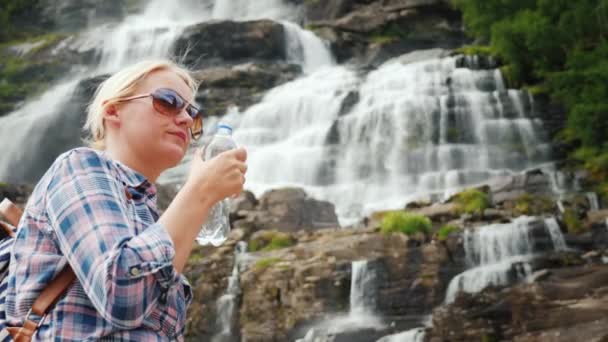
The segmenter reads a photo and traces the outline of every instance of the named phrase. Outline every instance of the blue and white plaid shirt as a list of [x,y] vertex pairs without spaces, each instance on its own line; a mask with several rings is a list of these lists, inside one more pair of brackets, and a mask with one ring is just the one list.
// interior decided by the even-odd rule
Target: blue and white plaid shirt
[[178,274],[172,264],[175,252],[172,241],[164,228],[157,223],[156,188],[140,174],[121,163],[108,158],[105,153],[88,148],[76,148],[59,156],[34,189],[19,225],[10,263],[6,301],[7,325],[21,324],[34,301],[49,282],[69,263],[77,278],[64,297],[60,299],[44,321],[35,339],[63,341],[115,340],[132,341],[183,340],[186,310],[192,299],[190,286],[183,274]]

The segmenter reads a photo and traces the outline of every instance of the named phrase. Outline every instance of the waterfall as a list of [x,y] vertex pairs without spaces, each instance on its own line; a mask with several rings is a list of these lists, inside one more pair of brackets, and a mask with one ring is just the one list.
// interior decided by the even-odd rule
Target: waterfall
[[[63,152],[61,144],[71,144],[75,146],[79,143],[80,121],[80,114],[66,116],[57,109],[61,108],[70,100],[79,80],[71,79],[60,83],[45,93],[40,97],[29,102],[19,109],[5,116],[0,117],[0,143],[3,147],[2,158],[0,165],[0,181],[9,182],[21,182],[22,177],[31,178],[39,177],[44,171],[31,167],[35,165],[46,164],[50,165],[57,155]],[[52,150],[56,155],[41,155],[42,146],[46,146],[46,151]],[[77,134],[71,134],[70,129],[75,129]]]
[[[66,109],[67,101],[75,91],[79,80],[114,72],[125,66],[143,59],[167,57],[174,42],[187,26],[212,19],[244,20],[266,18],[278,20],[295,20],[298,11],[296,5],[283,4],[281,0],[262,0],[254,2],[242,0],[207,0],[197,1],[191,0],[173,1],[153,0],[139,13],[128,16],[120,23],[93,27],[75,39],[85,46],[93,46],[99,61],[96,65],[81,66],[86,70],[76,70],[63,81],[53,86],[39,98],[31,100],[24,106],[0,119],[0,144],[6,147],[0,167],[0,180],[12,182],[36,181],[57,155],[70,148],[81,145],[81,121],[72,118],[79,118],[85,113],[77,113],[75,108]],[[303,69],[308,72],[325,65],[333,65],[333,57],[323,42],[311,33],[294,24],[283,22],[290,44],[286,48],[291,62],[301,64]],[[62,125],[61,129],[50,131],[49,127],[58,128],[68,115],[70,125]],[[44,144],[32,143],[45,137]]]
[[596,193],[592,192],[588,192],[585,194],[588,200],[590,206],[590,210],[598,211],[600,208],[598,197]]
[[[450,57],[405,64],[398,61],[389,61],[365,77],[358,76],[356,72],[342,66],[321,69],[270,91],[261,102],[245,111],[235,131],[235,139],[248,148],[250,167],[246,187],[258,195],[269,189],[288,185],[303,187],[313,196],[335,203],[341,223],[351,222],[376,210],[399,208],[409,201],[430,193],[440,193],[480,183],[494,176],[510,174],[548,160],[550,156],[549,144],[534,132],[543,131],[539,120],[530,116],[530,101],[527,92],[505,89],[499,70],[472,70],[455,67],[456,59]],[[354,93],[357,102],[345,110],[345,105]]]
[[211,15],[215,19],[247,20],[262,19],[270,19],[279,20],[283,19],[293,21],[297,20],[297,6],[288,4],[281,0],[258,0],[254,1],[248,0],[215,0]]
[[[516,218],[513,222],[505,224],[492,224],[478,228],[473,231],[467,230],[464,235],[464,244],[467,263],[470,268],[452,279],[448,287],[445,302],[452,303],[458,292],[476,293],[491,285],[506,285],[514,280],[525,279],[531,274],[531,268],[528,262],[532,259],[535,251],[529,237],[532,223],[539,222],[537,218],[523,216]],[[562,233],[554,218],[542,220],[545,231],[552,241],[554,250],[565,250],[566,246]]]
[[335,65],[333,57],[326,44],[312,32],[303,29],[297,25],[283,20],[282,24],[285,30],[285,40],[287,51],[287,57],[289,62],[301,65],[304,73],[308,74],[322,67]]
[[229,277],[227,290],[217,301],[216,308],[217,315],[216,324],[219,328],[219,332],[215,334],[211,341],[215,342],[230,341],[234,339],[232,328],[235,321],[235,310],[238,306],[238,297],[241,292],[239,281],[240,281],[240,273],[247,248],[247,243],[243,241],[239,241],[235,247],[234,258],[234,264],[231,275]]
[[350,301],[350,310],[351,314],[373,311],[375,307],[376,292],[377,284],[376,275],[374,271],[368,267],[368,260],[363,260],[361,261],[356,261],[352,263],[352,267]]
[[[246,187],[258,196],[267,190],[284,186],[303,187],[311,196],[334,203],[341,223],[350,224],[377,210],[400,208],[406,203],[429,194],[447,194],[462,188],[479,184],[494,176],[509,174],[535,166],[550,159],[550,146],[543,134],[540,120],[533,115],[533,103],[528,92],[505,88],[499,70],[474,70],[457,67],[456,57],[434,58],[409,62],[402,58],[389,61],[367,75],[348,66],[336,65],[328,48],[317,36],[293,23],[299,14],[297,5],[284,4],[279,0],[249,1],[241,0],[169,2],[154,0],[140,13],[128,17],[119,25],[98,27],[85,34],[85,40],[98,47],[99,65],[89,66],[86,75],[112,72],[142,57],[165,56],[173,41],[187,25],[211,19],[239,20],[267,17],[283,23],[288,41],[286,53],[290,61],[302,65],[304,76],[269,91],[261,102],[234,117],[235,139],[249,150],[249,170]],[[20,152],[25,160],[37,160],[42,153],[37,145],[29,145],[12,138],[4,144]],[[2,163],[0,179],[6,180],[19,163],[24,167],[38,169],[14,156],[18,153],[10,150]],[[42,104],[40,116],[56,122],[64,113],[61,105]],[[183,164],[158,181],[180,183],[184,180],[187,167]],[[13,112],[9,119],[18,122],[23,119]]]
[[550,234],[553,244],[555,251],[563,251],[567,250],[567,246],[565,242],[564,237],[562,233],[558,223],[555,217],[545,218],[545,224]]
[[327,320],[309,329],[306,334],[302,339],[298,339],[297,342],[327,342],[331,341],[330,336],[341,333],[366,329],[379,329],[384,328],[384,324],[381,322],[380,318],[374,315],[377,293],[377,270],[371,266],[368,260],[352,261],[351,269],[350,308],[348,314],[334,317]]
[[425,333],[424,328],[416,328],[407,331],[391,335],[385,336],[375,342],[424,342]]

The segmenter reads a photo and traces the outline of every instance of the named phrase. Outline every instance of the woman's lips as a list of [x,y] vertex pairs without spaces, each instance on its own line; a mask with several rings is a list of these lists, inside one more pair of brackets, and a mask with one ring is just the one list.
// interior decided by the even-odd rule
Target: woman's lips
[[169,134],[175,135],[177,136],[185,142],[186,142],[187,138],[186,134],[182,132],[170,132]]

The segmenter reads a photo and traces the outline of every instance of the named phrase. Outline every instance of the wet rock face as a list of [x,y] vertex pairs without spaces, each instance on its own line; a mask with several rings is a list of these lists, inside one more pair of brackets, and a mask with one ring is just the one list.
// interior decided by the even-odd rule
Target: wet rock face
[[174,45],[173,53],[178,56],[185,56],[183,62],[195,69],[205,66],[225,64],[233,64],[252,60],[263,61],[285,60],[285,33],[281,24],[270,20],[258,20],[240,22],[226,21],[205,22],[188,27]]
[[376,66],[392,57],[416,50],[434,48],[454,48],[463,44],[466,39],[461,27],[460,14],[452,9],[447,2],[439,0],[401,1],[358,1],[337,0],[333,1],[304,2],[305,22],[319,35],[331,43],[332,51],[340,62],[351,60],[362,65]]
[[251,62],[232,66],[221,66],[208,68],[197,71],[194,76],[202,83],[196,96],[196,101],[204,106],[205,114],[209,116],[224,115],[231,106],[236,106],[242,112],[252,105],[259,102],[267,90],[294,79],[302,72],[298,66],[281,62]]
[[[402,234],[386,235],[369,230],[323,230],[296,234],[298,242],[294,247],[263,253],[252,253],[257,260],[250,263],[246,271],[241,275],[242,301],[240,321],[242,339],[249,341],[284,341],[302,337],[316,323],[326,321],[335,316],[348,314],[352,265],[352,261],[367,260],[374,271],[377,284],[375,291],[374,312],[390,317],[397,323],[386,329],[398,331],[408,316],[429,313],[428,309],[441,302],[447,284],[443,275],[462,270],[448,269],[447,255],[443,247],[438,245],[419,246]],[[448,279],[455,274],[449,274]]]
[[551,270],[548,277],[536,283],[518,285],[511,288],[497,289],[487,289],[476,295],[461,295],[453,304],[434,310],[433,327],[427,331],[429,341],[513,340],[514,341],[599,341],[608,337],[608,326],[606,322],[608,295],[605,289],[608,284],[608,265],[594,265],[585,268],[569,267]]
[[40,14],[44,21],[48,22],[49,26],[57,30],[71,32],[89,27],[91,25],[110,22],[118,22],[126,15],[130,5],[136,5],[136,1],[132,1],[120,0],[97,1],[95,0],[42,0],[38,5]]

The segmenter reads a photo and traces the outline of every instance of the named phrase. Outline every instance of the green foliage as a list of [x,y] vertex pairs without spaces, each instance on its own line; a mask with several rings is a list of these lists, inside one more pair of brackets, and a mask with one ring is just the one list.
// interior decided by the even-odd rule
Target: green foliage
[[456,52],[466,55],[475,55],[494,56],[497,54],[496,53],[491,46],[471,45],[467,45],[460,48],[456,49]]
[[523,194],[516,199],[515,202],[514,212],[518,215],[541,215],[553,211],[554,207],[554,203],[550,198],[543,196],[537,196],[529,194]]
[[381,231],[386,234],[395,233],[402,233],[407,235],[411,235],[420,232],[426,234],[430,232],[432,225],[431,221],[427,216],[401,211],[394,211],[386,214],[383,218],[381,224]]
[[283,261],[279,258],[264,258],[257,261],[256,260],[255,266],[255,270],[260,271],[262,271],[271,266],[281,261]]
[[438,232],[438,240],[441,241],[445,241],[449,235],[453,232],[457,232],[461,229],[457,226],[452,224],[449,224],[442,226]]
[[496,338],[496,336],[492,334],[483,334],[481,337],[481,342],[498,342],[498,338]]
[[408,32],[402,27],[396,24],[390,24],[385,26],[370,33],[368,40],[371,42],[379,44],[386,44],[391,43],[397,41],[401,39],[407,38]]
[[563,214],[563,220],[568,232],[571,233],[575,234],[580,233],[584,231],[584,228],[582,223],[575,211],[570,208],[566,208]]
[[[508,85],[514,87],[529,86],[533,93],[546,93],[555,101],[564,105],[568,112],[566,127],[557,137],[570,147],[572,158],[578,149],[594,148],[595,155],[577,152],[575,158],[593,169],[593,173],[605,175],[608,171],[608,165],[595,157],[608,152],[608,70],[608,0],[453,0],[453,4],[462,11],[468,32],[482,41],[491,44],[489,48],[506,64],[501,68]],[[582,154],[590,158],[579,158]],[[603,183],[605,178],[596,180]]]
[[292,246],[297,242],[288,234],[275,231],[266,231],[261,234],[250,240],[249,244],[249,251],[253,252],[260,251],[270,251],[284,248]]
[[39,9],[40,1],[36,0],[3,0],[0,4],[0,42],[3,42],[15,39],[23,38],[30,33],[23,29],[24,27],[28,28],[32,25],[31,18]]
[[457,206],[457,210],[461,213],[478,214],[482,216],[485,209],[489,207],[490,204],[489,197],[485,192],[475,189],[469,189],[457,194],[455,199]]

